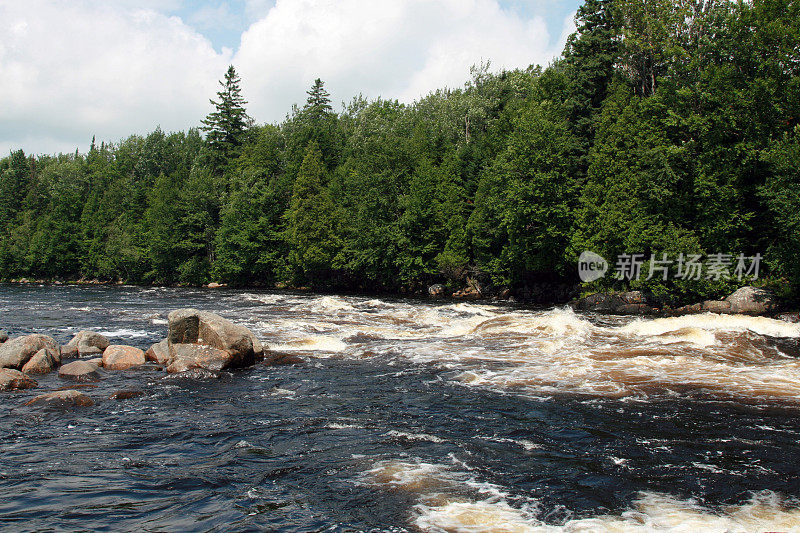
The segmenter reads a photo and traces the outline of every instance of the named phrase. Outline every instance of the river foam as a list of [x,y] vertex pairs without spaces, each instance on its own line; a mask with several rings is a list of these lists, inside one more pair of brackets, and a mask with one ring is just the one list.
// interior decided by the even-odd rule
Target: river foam
[[471,473],[460,471],[451,466],[410,459],[380,461],[364,473],[360,481],[385,491],[401,490],[418,498],[413,510],[412,522],[422,531],[436,533],[690,533],[698,532],[723,533],[744,533],[764,531],[800,532],[800,503],[771,491],[755,492],[747,500],[735,505],[709,507],[694,499],[683,499],[667,494],[643,491],[634,499],[629,508],[616,513],[574,517],[554,523],[541,518],[540,503],[529,498],[515,497],[501,487],[477,481]]

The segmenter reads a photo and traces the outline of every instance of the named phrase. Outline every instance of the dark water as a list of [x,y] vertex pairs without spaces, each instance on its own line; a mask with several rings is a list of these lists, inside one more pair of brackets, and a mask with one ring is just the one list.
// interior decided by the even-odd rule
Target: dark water
[[[793,390],[795,362],[779,339],[728,325],[707,327],[717,341],[663,343],[598,328],[605,320],[624,328],[616,319],[487,307],[355,298],[164,289],[0,286],[0,327],[11,334],[48,333],[64,344],[79,329],[101,330],[114,342],[146,348],[166,335],[165,314],[179,306],[209,309],[249,326],[270,346],[302,355],[304,364],[246,369],[203,382],[174,378],[152,371],[108,372],[95,388],[82,389],[98,403],[93,407],[61,412],[21,405],[34,395],[67,385],[54,374],[40,377],[37,390],[3,394],[0,433],[0,529],[12,531],[92,530],[173,531],[799,531],[800,515],[794,498],[800,495],[800,385]],[[649,348],[665,358],[688,357],[717,358],[728,349],[724,342],[737,343],[736,354],[715,375],[681,376],[678,370],[633,375],[631,369],[573,366],[578,356],[605,363],[598,353]],[[113,392],[127,388],[141,389],[146,395],[125,401],[108,400]],[[725,373],[733,374],[730,390],[717,390],[707,384]],[[761,369],[783,383],[777,392],[758,381]],[[557,342],[562,335],[568,344],[520,346],[530,337]],[[505,328],[494,336],[485,333],[487,322],[500,320]],[[550,371],[561,358],[570,369],[568,378]],[[743,349],[733,335],[745,335],[752,343]],[[617,388],[600,386],[622,372]]]

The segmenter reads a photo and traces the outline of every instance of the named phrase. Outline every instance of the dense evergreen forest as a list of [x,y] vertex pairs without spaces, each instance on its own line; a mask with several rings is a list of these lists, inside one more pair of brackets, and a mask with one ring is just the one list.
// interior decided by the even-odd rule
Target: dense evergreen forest
[[[95,279],[160,284],[224,282],[233,285],[287,285],[339,290],[417,292],[436,282],[459,288],[470,282],[522,291],[533,283],[577,282],[576,264],[579,253],[590,249],[610,259],[622,253],[763,254],[766,281],[796,294],[800,281],[800,3],[796,0],[587,0],[577,13],[577,32],[570,38],[562,56],[546,68],[493,72],[488,64],[475,67],[463,89],[441,89],[408,106],[391,100],[356,98],[336,113],[322,81],[316,80],[303,106],[295,106],[281,124],[256,125],[248,115],[235,70],[231,66],[214,101],[215,111],[190,132],[137,134],[116,144],[92,143],[87,153],[31,156],[18,149],[0,161],[0,278]],[[725,294],[741,282],[735,279],[618,280],[607,277],[583,289],[640,287],[673,302]]]

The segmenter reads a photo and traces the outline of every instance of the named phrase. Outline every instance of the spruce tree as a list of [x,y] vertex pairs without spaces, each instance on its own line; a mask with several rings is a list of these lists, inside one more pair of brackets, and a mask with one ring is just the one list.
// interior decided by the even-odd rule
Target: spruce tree
[[247,115],[244,105],[248,102],[242,97],[240,86],[241,81],[232,64],[228,69],[223,80],[219,82],[223,89],[217,93],[219,101],[210,100],[216,110],[208,115],[202,122],[202,130],[206,132],[206,141],[212,155],[213,163],[218,164],[223,163],[237,153],[239,148],[244,142],[245,133],[251,118]]

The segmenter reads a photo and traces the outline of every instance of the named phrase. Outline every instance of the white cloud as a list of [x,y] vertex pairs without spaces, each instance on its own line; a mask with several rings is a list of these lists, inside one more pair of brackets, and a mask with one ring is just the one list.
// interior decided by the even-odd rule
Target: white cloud
[[[489,59],[495,69],[525,67],[531,64],[546,64],[561,52],[567,34],[551,36],[543,17],[521,18],[517,11],[503,10],[496,0],[385,0],[366,2],[359,0],[279,0],[266,15],[243,34],[241,47],[234,59],[242,78],[251,113],[260,120],[277,120],[282,118],[293,103],[303,103],[307,89],[316,77],[321,77],[337,103],[361,92],[370,97],[381,96],[409,101],[443,86],[458,87],[468,78],[469,67]],[[565,22],[565,27],[572,29],[571,15]]]
[[561,52],[566,36],[572,28],[571,17],[565,21],[565,34],[551,35],[543,18],[501,8],[497,0],[277,0],[245,0],[245,14],[256,21],[243,33],[239,51],[215,51],[210,41],[186,23],[200,24],[209,15],[226,20],[232,16],[226,1],[208,3],[184,21],[167,13],[180,8],[180,0],[13,0],[0,2],[0,156],[19,146],[30,152],[72,151],[77,146],[84,150],[92,136],[114,142],[132,133],[145,133],[160,125],[166,131],[195,127],[210,110],[209,98],[213,98],[227,66],[232,61],[242,77],[244,95],[249,101],[248,112],[260,122],[281,120],[294,103],[303,104],[306,91],[317,76],[322,78],[337,104],[360,93],[410,101],[438,88],[461,86],[468,77],[470,66],[490,59],[494,69],[524,67],[533,63],[545,64]]
[[169,17],[151,10],[131,9],[111,5],[103,7],[92,1],[49,2],[41,0],[0,3],[0,73],[0,154],[18,146],[34,152],[61,150],[70,145],[85,148],[94,134],[100,139],[116,141],[132,133],[145,133],[160,124],[164,130],[183,129],[198,122],[209,110],[208,98],[214,94],[216,83],[230,60],[230,53],[217,54],[207,40],[176,17]]

